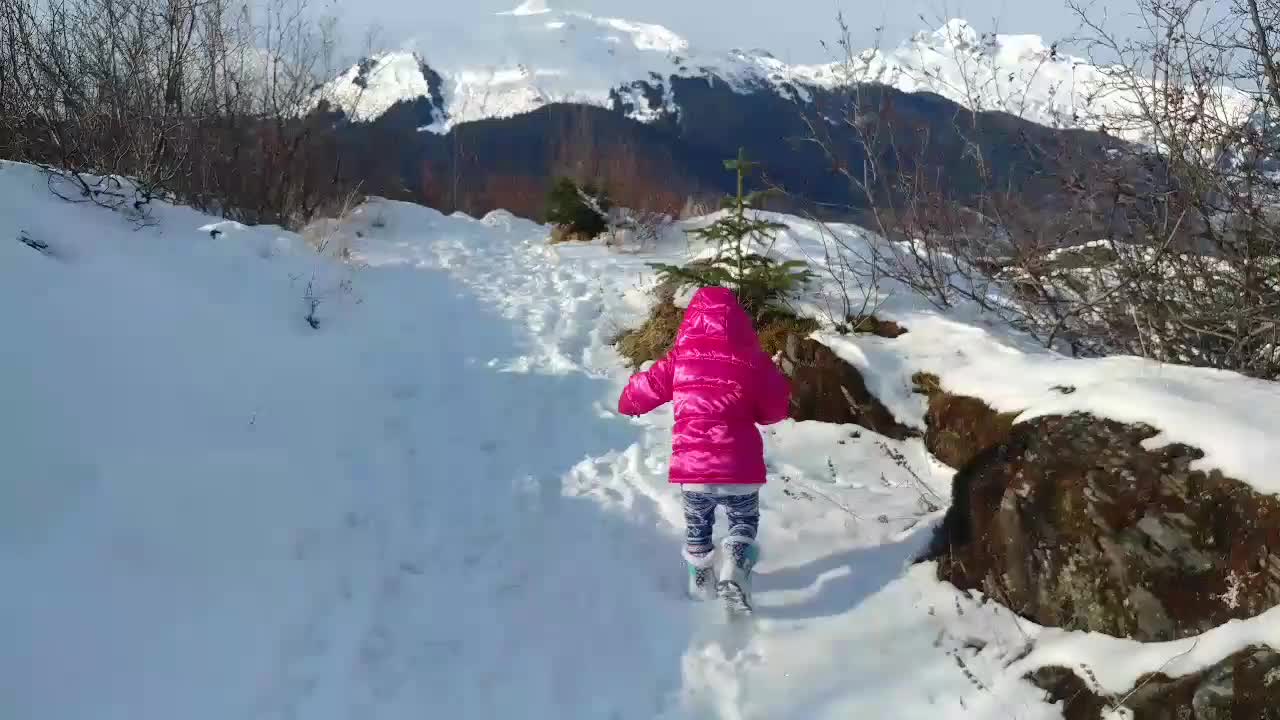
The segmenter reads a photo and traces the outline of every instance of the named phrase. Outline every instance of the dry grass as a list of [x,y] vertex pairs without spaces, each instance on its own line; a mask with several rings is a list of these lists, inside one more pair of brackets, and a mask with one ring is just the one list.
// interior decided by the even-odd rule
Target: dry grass
[[[647,361],[655,361],[666,355],[673,347],[685,310],[674,305],[674,288],[670,286],[661,286],[655,291],[659,298],[645,321],[640,327],[622,332],[613,341],[620,354],[627,358],[631,367],[637,368]],[[768,354],[773,355],[784,349],[788,336],[795,335],[802,339],[818,329],[819,325],[816,320],[777,313],[766,318],[762,326],[757,328],[762,347]]]
[[786,343],[789,336],[794,335],[801,341],[819,328],[818,322],[810,318],[803,318],[790,315],[777,314],[767,318],[764,325],[758,330],[762,348],[771,356],[785,349]]
[[674,305],[671,293],[665,293],[652,309],[648,318],[640,327],[625,331],[615,338],[614,343],[620,354],[627,358],[632,368],[638,368],[645,362],[658,360],[669,352],[673,345],[684,315],[684,310]]
[[584,233],[579,232],[565,226],[555,225],[552,230],[548,242],[552,244],[557,244],[571,242],[590,242],[593,238]]
[[915,392],[927,395],[929,399],[926,421],[925,443],[930,452],[941,461],[954,468],[961,469],[985,449],[1003,443],[1009,436],[1018,412],[999,413],[978,398],[950,394],[943,389],[937,375],[921,372],[911,376]]
[[936,374],[921,372],[917,372],[912,377],[913,391],[918,394],[923,394],[931,397],[938,393],[943,392],[941,386],[940,379]]
[[890,339],[899,337],[907,332],[906,328],[894,321],[881,319],[872,314],[859,317],[850,317],[850,328],[852,333],[869,334]]

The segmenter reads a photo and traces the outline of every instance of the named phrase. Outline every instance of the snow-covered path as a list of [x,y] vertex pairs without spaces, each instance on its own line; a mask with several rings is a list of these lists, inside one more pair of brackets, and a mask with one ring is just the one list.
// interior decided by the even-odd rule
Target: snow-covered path
[[[622,322],[635,322],[650,258],[612,254],[599,247],[549,246],[541,227],[497,212],[478,223],[503,230],[494,243],[457,230],[457,219],[442,220],[454,232],[424,233],[425,246],[367,244],[365,257],[375,265],[405,263],[444,270],[514,323],[525,353],[496,363],[536,388],[540,377],[578,378],[595,388],[566,411],[570,418],[591,407],[587,425],[626,423],[637,432],[605,453],[593,452],[561,477],[547,477],[567,497],[592,498],[605,517],[626,520],[623,550],[606,543],[585,552],[597,580],[578,590],[586,607],[609,608],[595,615],[570,615],[570,632],[595,633],[579,621],[639,623],[651,637],[673,634],[681,671],[673,684],[659,665],[661,653],[594,653],[609,660],[611,676],[659,690],[648,703],[626,707],[615,717],[722,718],[932,717],[952,711],[960,717],[1040,718],[1057,716],[1028,685],[1014,684],[995,693],[981,681],[1025,647],[1013,618],[964,600],[934,582],[927,567],[906,574],[908,561],[921,548],[929,522],[940,515],[924,511],[922,496],[944,505],[951,472],[928,457],[919,441],[897,442],[860,429],[809,423],[790,423],[767,431],[772,482],[762,494],[764,557],[756,580],[757,616],[747,628],[724,627],[713,608],[692,606],[680,596],[679,540],[683,522],[677,494],[665,480],[671,418],[668,411],[634,422],[616,417],[610,407],[626,374],[609,344]],[[615,607],[614,578],[636,571],[652,575],[635,616],[630,607]],[[971,624],[996,626],[979,634],[1007,639],[1007,646],[965,648],[964,629]],[[568,717],[612,717],[588,703],[557,708]],[[661,683],[645,682],[656,671]]]
[[[382,442],[360,471],[381,512],[366,519],[370,532],[379,535],[378,567],[354,570],[364,581],[347,607],[301,618],[297,633],[341,645],[315,657],[282,651],[282,683],[267,694],[269,717],[411,717],[425,708],[456,717],[499,717],[521,707],[532,717],[647,717],[679,683],[678,662],[686,629],[674,621],[663,632],[617,619],[659,612],[673,616],[679,602],[657,584],[663,572],[652,549],[663,541],[652,527],[599,513],[590,503],[561,497],[559,475],[585,457],[634,442],[638,432],[624,423],[596,418],[592,404],[609,390],[601,380],[579,375],[514,374],[501,368],[525,351],[526,339],[512,336],[511,327],[441,273],[376,270],[398,276],[397,282],[376,282],[377,291],[415,308],[412,319],[371,344],[369,376],[383,379]],[[641,678],[617,672],[633,663],[658,670]],[[404,342],[411,337],[432,337],[435,343]]]
[[[848,427],[789,422],[767,433],[772,480],[762,496],[764,557],[757,578],[757,617],[736,627],[682,598],[679,497],[665,481],[670,414],[630,421],[611,412],[625,371],[606,341],[638,311],[632,286],[645,262],[596,247],[551,249],[541,227],[500,214],[479,221],[388,203],[366,226],[355,272],[291,251],[269,230],[231,228],[213,239],[195,212],[163,207],[158,226],[140,230],[98,209],[54,202],[36,172],[4,165],[0,237],[29,232],[50,241],[55,257],[0,241],[0,399],[0,454],[7,470],[0,488],[0,716],[44,720],[370,720],[431,717],[742,719],[1059,717],[1035,689],[998,672],[1023,646],[1014,621],[937,585],[928,568],[904,569],[936,514],[921,511],[922,495],[946,495],[947,472],[928,461],[918,442],[899,443]],[[303,321],[308,283],[320,298],[318,332]],[[981,628],[982,646],[967,642],[965,628]]]
[[[387,266],[356,280],[361,303],[338,321],[364,327],[358,345],[339,332],[306,338],[288,332],[280,343],[234,347],[238,367],[219,373],[229,349],[189,346],[198,335],[253,325],[258,301],[221,303],[217,323],[194,333],[188,312],[173,313],[172,323],[146,323],[155,287],[129,293],[103,286],[93,324],[132,330],[127,338],[56,323],[22,335],[10,378],[60,377],[60,383],[26,383],[27,407],[67,413],[55,419],[31,418],[13,448],[38,473],[69,451],[90,455],[96,477],[56,518],[68,527],[61,541],[5,544],[5,562],[31,594],[7,594],[1,603],[19,636],[5,653],[4,694],[32,718],[337,718],[414,717],[428,708],[457,717],[495,717],[522,707],[533,717],[650,717],[677,688],[687,623],[682,624],[668,556],[655,550],[671,543],[645,518],[603,514],[588,500],[560,497],[560,475],[583,459],[635,443],[641,431],[623,420],[599,418],[594,406],[611,391],[605,380],[580,374],[511,373],[502,368],[526,353],[533,336],[519,332],[445,273]],[[29,287],[5,283],[6,327],[23,327],[16,313],[45,280],[36,272]],[[83,309],[84,285],[73,295],[46,291],[46,312],[62,318]],[[310,503],[316,512],[272,517],[275,508]],[[661,630],[619,618],[665,617]],[[75,694],[64,692],[67,673],[85,682]],[[130,452],[141,437],[153,438],[142,458]],[[176,307],[193,294],[171,286]],[[235,574],[268,585],[244,589]],[[58,445],[41,454],[24,441]],[[618,670],[647,667],[643,677]],[[123,661],[122,679],[108,670]]]

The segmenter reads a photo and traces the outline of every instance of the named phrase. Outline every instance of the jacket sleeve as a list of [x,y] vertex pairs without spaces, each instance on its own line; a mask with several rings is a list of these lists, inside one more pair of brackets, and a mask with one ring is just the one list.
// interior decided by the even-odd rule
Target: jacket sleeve
[[628,416],[637,416],[645,414],[672,400],[673,362],[669,354],[646,371],[633,375],[620,396],[618,405],[619,413]]
[[791,383],[784,373],[772,363],[770,358],[764,356],[758,367],[758,385],[760,392],[757,398],[757,415],[756,422],[761,425],[770,425],[783,421],[789,417],[791,397]]

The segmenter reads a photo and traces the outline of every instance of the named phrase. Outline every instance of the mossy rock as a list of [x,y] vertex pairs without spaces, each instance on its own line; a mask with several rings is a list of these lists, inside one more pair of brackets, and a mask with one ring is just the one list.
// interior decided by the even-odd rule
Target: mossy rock
[[953,503],[932,548],[942,578],[963,589],[977,589],[1041,625],[1096,632],[1145,641],[1166,641],[1194,636],[1230,620],[1254,617],[1280,602],[1280,500],[1220,473],[1190,469],[1202,453],[1182,444],[1149,450],[1142,445],[1157,432],[1144,425],[1127,425],[1080,414],[1038,418],[1014,426],[1007,440],[978,454],[953,480]]
[[[685,311],[674,304],[674,288],[669,284],[656,288],[657,300],[643,324],[637,328],[620,333],[614,340],[614,345],[634,369],[663,357],[672,349]],[[757,331],[763,350],[772,357],[783,350],[789,337],[807,337],[820,328],[818,321],[781,312],[773,312],[768,314],[757,323]]]
[[791,418],[798,420],[811,420],[841,424],[856,424],[893,439],[903,439],[919,434],[898,421],[879,399],[871,393],[858,369],[841,359],[828,347],[810,338],[793,334],[788,336],[784,349],[784,367],[792,382],[792,399]]

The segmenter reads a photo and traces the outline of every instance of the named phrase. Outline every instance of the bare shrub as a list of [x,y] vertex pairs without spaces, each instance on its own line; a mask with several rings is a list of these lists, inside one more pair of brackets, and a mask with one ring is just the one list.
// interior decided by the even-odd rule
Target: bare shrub
[[[1280,159],[1275,123],[1280,105],[1280,72],[1274,59],[1280,3],[1275,0],[1240,0],[1221,18],[1197,0],[1135,0],[1148,29],[1136,39],[1118,40],[1083,7],[1076,7],[1088,34],[1081,42],[1098,53],[1118,58],[1095,93],[1134,98],[1090,113],[1105,132],[1010,136],[999,115],[982,113],[991,88],[964,80],[960,89],[968,105],[949,120],[960,145],[947,147],[925,126],[895,111],[892,92],[856,76],[869,66],[850,44],[848,28],[841,19],[841,48],[849,84],[837,110],[809,120],[811,137],[850,183],[867,225],[884,239],[841,245],[833,233],[833,263],[871,286],[888,279],[944,309],[965,303],[1001,318],[1047,345],[1082,355],[1129,353],[1169,361],[1232,369],[1265,378],[1280,375],[1280,267],[1278,242]],[[833,122],[852,133],[858,142],[841,144],[832,129]],[[1016,109],[1017,103],[999,96],[997,110]],[[1111,134],[1119,130],[1144,142],[1126,142]],[[992,72],[962,72],[970,80]]]
[[689,195],[678,212],[678,218],[682,220],[706,216],[720,209],[717,203],[711,199]]
[[[303,239],[319,253],[332,256],[345,261],[351,258],[355,235],[345,227],[358,208],[364,203],[366,198],[356,190],[352,190],[331,206],[324,209],[319,218],[309,223],[299,231]],[[374,219],[375,226],[378,221]]]
[[[859,298],[877,292],[884,281],[909,290],[941,309],[969,303],[997,315],[1053,346],[1063,340],[1066,312],[1042,265],[1052,250],[1076,243],[1086,230],[1071,196],[1052,186],[1051,176],[1071,177],[1069,169],[1083,162],[1085,154],[1067,134],[1048,146],[1011,138],[982,111],[993,93],[998,110],[1018,106],[1016,89],[1000,85],[995,92],[979,78],[997,74],[977,64],[993,61],[981,52],[971,57],[961,53],[961,80],[951,91],[962,96],[968,109],[959,109],[949,120],[947,144],[925,121],[896,111],[893,91],[867,81],[870,66],[852,46],[848,27],[841,17],[839,46],[848,89],[835,114],[809,120],[812,140],[824,149],[837,171],[848,180],[864,223],[882,237],[847,243],[831,232],[828,264],[839,269],[838,283],[860,282]],[[831,117],[857,141],[841,145],[831,129]],[[1026,167],[1019,177],[993,160],[993,145],[999,143],[1004,157],[1004,167]],[[1018,276],[1017,292],[1002,277]],[[1029,191],[1028,184],[1037,184],[1039,200]],[[948,24],[948,33],[962,30]]]
[[328,72],[335,42],[333,21],[315,18],[303,0],[272,0],[251,9],[221,0],[0,0],[0,150],[6,157],[43,164],[60,179],[50,183],[65,199],[127,210],[141,219],[154,199],[174,200],[245,222],[273,222],[296,228],[347,190],[329,117],[311,112],[318,75]]
[[606,245],[621,252],[645,252],[651,250],[668,232],[674,226],[675,218],[666,212],[658,210],[615,207],[609,212]]
[[1092,52],[1121,59],[1109,69],[1107,92],[1125,92],[1138,100],[1131,111],[1110,113],[1103,119],[1112,126],[1138,126],[1149,140],[1142,146],[1124,148],[1090,170],[1087,188],[1110,199],[1113,210],[1107,242],[1115,259],[1102,279],[1105,296],[1090,306],[1091,327],[1103,330],[1111,347],[1168,361],[1225,368],[1272,379],[1280,375],[1280,156],[1280,65],[1275,53],[1280,40],[1280,3],[1275,0],[1236,0],[1226,7],[1189,0],[1137,0],[1137,10],[1146,20],[1146,30],[1135,38],[1123,39],[1108,30],[1088,7],[1072,4],[1086,31],[1082,40]]

